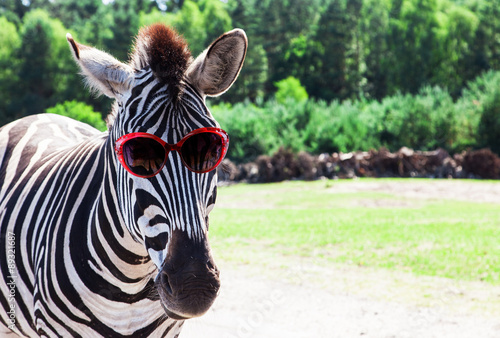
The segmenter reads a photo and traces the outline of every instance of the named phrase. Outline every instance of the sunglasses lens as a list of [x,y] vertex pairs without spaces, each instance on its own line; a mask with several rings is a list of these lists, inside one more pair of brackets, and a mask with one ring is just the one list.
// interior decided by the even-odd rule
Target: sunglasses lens
[[196,134],[187,139],[182,146],[181,151],[181,155],[185,163],[192,171],[199,172],[206,172],[215,168],[222,156],[223,148],[223,141],[221,136],[215,133],[207,132]]
[[148,177],[156,174],[162,167],[166,155],[164,147],[158,142],[153,139],[140,137],[136,137],[127,141],[123,145],[123,157],[126,164],[130,171],[139,176]]

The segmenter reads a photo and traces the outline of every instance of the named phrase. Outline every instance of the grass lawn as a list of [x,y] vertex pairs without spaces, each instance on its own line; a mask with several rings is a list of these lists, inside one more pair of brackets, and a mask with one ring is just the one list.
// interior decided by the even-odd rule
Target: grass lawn
[[[288,182],[283,183],[251,185],[242,184],[219,188],[217,205],[210,217],[210,234],[211,244],[216,254],[226,259],[256,263],[258,255],[287,255],[311,257],[320,261],[326,260],[341,263],[408,271],[416,274],[445,277],[464,280],[480,280],[500,285],[500,203],[480,203],[472,201],[463,201],[431,195],[424,198],[407,196],[398,192],[378,190],[351,190],[350,186],[378,182],[387,182],[401,186],[401,191],[405,191],[405,185],[433,185],[435,180],[368,180],[344,181]],[[495,185],[500,189],[500,183],[488,182]]]

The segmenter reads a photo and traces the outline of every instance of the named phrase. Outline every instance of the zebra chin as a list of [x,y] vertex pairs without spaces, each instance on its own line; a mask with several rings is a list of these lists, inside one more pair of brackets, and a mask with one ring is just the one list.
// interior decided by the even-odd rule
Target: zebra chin
[[176,271],[167,264],[164,265],[155,280],[155,286],[166,314],[172,319],[183,320],[201,316],[207,312],[214,302],[218,294],[220,286],[219,270],[211,264],[202,264],[198,262],[194,263],[180,271]]

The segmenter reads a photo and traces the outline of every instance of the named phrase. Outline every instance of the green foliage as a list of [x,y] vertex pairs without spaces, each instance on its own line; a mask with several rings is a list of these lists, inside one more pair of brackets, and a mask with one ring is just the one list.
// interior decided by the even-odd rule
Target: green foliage
[[189,46],[192,52],[195,56],[202,52],[206,47],[205,42],[207,39],[207,32],[204,26],[205,24],[204,18],[197,4],[193,1],[186,1],[182,7],[182,8],[174,18],[173,24],[178,31],[182,33],[185,38],[189,42]]
[[224,98],[229,98],[229,102],[239,102],[249,100],[255,102],[264,97],[268,74],[268,60],[265,51],[261,45],[256,46],[248,49],[243,68],[241,71],[237,81],[233,85],[230,90],[229,93],[224,95]]
[[275,131],[270,121],[272,117],[266,114],[262,108],[250,103],[239,103],[232,106],[225,104],[212,107],[211,112],[225,130],[230,134],[230,145],[227,156],[237,162],[245,162],[253,160],[258,156],[269,152],[274,146],[276,139]]
[[113,12],[109,10],[111,6],[103,6],[102,0],[82,0],[78,1],[64,0],[52,2],[51,6],[45,9],[50,12],[52,16],[60,19],[66,27],[70,27],[81,42],[91,42],[94,44],[103,45],[108,41],[112,40],[114,36],[112,29],[112,25],[114,22],[114,17]]
[[156,9],[153,9],[152,11],[148,13],[144,12],[140,12],[139,19],[139,23],[140,27],[147,26],[156,23],[160,22],[169,25],[173,25],[173,23],[175,16],[175,14],[162,12]]
[[227,10],[227,6],[224,2],[220,1],[208,0],[199,1],[199,6],[203,16],[204,23],[203,27],[206,33],[206,38],[204,42],[204,48],[208,47],[210,43],[211,43],[221,35],[228,31],[232,29],[232,21],[230,16]]
[[[108,9],[112,14],[111,16],[104,14],[105,17],[113,21],[104,22],[105,25],[111,25],[107,27],[103,27],[107,33],[103,40],[104,44],[106,50],[111,50],[114,57],[118,58],[120,60],[126,61],[131,50],[132,42],[133,37],[137,34],[139,27],[139,19],[138,4],[130,1],[113,1],[108,5]],[[108,33],[111,31],[112,35]]]
[[349,101],[342,104],[335,100],[329,105],[321,101],[316,103],[310,102],[308,106],[311,111],[310,115],[310,119],[305,129],[305,150],[317,154],[326,152],[331,153],[335,151],[348,152],[354,149],[361,150],[378,149],[381,142],[377,139],[378,135],[378,127],[376,124],[380,119],[373,116],[378,111],[370,111],[368,106],[358,103],[353,103]]
[[404,146],[416,149],[427,150],[431,150],[440,147],[450,150],[455,142],[456,125],[454,119],[455,113],[452,99],[447,92],[437,87],[432,88],[426,87],[417,95],[413,96],[408,94],[404,95],[400,94],[387,98],[382,101],[381,107],[385,113],[382,120],[384,130],[381,135],[382,144],[391,149],[397,149]]
[[108,130],[104,121],[103,121],[100,113],[94,111],[92,107],[84,103],[72,100],[74,101],[67,101],[50,108],[46,109],[46,113],[56,114],[72,118],[81,122],[87,123],[92,126],[101,131]]
[[306,90],[301,84],[299,80],[291,76],[283,80],[274,83],[278,90],[275,94],[275,97],[278,103],[284,103],[288,99],[292,99],[298,102],[306,101],[308,99],[308,95]]
[[60,102],[75,100],[92,105],[95,111],[107,112],[111,103],[107,98],[92,98],[84,89],[64,37],[67,31],[71,31],[77,40],[104,50],[125,62],[138,27],[160,21],[173,26],[187,39],[195,57],[220,34],[234,27],[241,27],[247,32],[249,43],[245,64],[239,78],[229,92],[215,100],[214,112],[232,134],[232,157],[238,161],[252,159],[263,153],[270,154],[282,146],[297,151],[323,152],[361,150],[385,146],[392,150],[405,146],[421,149],[431,149],[439,146],[451,151],[459,151],[469,147],[489,146],[496,150],[496,133],[500,61],[500,8],[495,0],[456,1],[452,0],[267,0],[261,1],[179,0],[165,1],[135,0],[126,2],[93,0],[28,1],[4,0],[0,5],[0,125],[23,116],[40,112]]
[[329,104],[324,101],[308,100],[299,102],[291,97],[282,101],[270,100],[258,106],[248,102],[235,105],[220,105],[212,108],[214,115],[231,136],[231,147],[237,147],[227,155],[237,162],[251,161],[261,154],[272,154],[282,147],[296,151],[306,151],[317,154],[325,152],[346,152],[362,150],[378,149],[383,146],[394,152],[404,146],[420,150],[432,150],[440,147],[452,152],[461,151],[469,147],[489,147],[500,152],[498,138],[500,131],[500,72],[487,74],[470,83],[468,91],[464,92],[463,98],[455,102],[447,91],[438,87],[424,87],[417,95],[399,94],[384,98],[381,102],[374,100],[350,101],[333,101]]
[[0,125],[7,122],[12,119],[8,108],[13,104],[12,100],[16,91],[16,86],[18,86],[17,70],[19,66],[19,62],[15,56],[15,54],[21,43],[21,40],[15,25],[3,17],[0,17],[0,40],[2,43],[0,44]]
[[483,103],[482,109],[482,113],[480,122],[478,130],[478,144],[485,147],[489,147],[494,153],[500,154],[500,91],[497,91]]
[[28,12],[23,19],[23,25],[20,31],[21,43],[16,53],[18,58],[19,65],[16,69],[16,76],[19,81],[12,99],[12,104],[7,108],[14,118],[41,112],[47,107],[63,101],[70,96],[77,99],[79,94],[75,89],[77,68],[68,51],[68,45],[64,38],[67,31],[59,20],[50,18],[49,14],[43,10],[39,9]]
[[218,0],[191,1],[184,1],[180,10],[174,13],[170,13],[161,12],[154,8],[151,12],[141,12],[139,15],[139,22],[140,26],[148,25],[159,22],[174,26],[184,37],[188,42],[193,55],[196,56],[202,52],[213,41],[225,32],[233,28],[231,19],[226,9],[227,5]]
[[437,15],[438,27],[436,33],[438,43],[435,48],[436,58],[439,65],[435,70],[431,78],[432,83],[444,85],[445,84],[453,97],[459,96],[461,90],[466,82],[473,79],[477,73],[469,71],[471,66],[474,62],[474,56],[472,52],[472,45],[476,36],[479,23],[478,17],[470,10],[464,7],[461,7],[450,1],[442,1],[440,4],[440,10]]
[[[72,31],[79,41],[104,49],[119,59],[126,60],[134,36],[140,26],[160,21],[175,26],[189,42],[194,55],[198,54],[212,41],[222,33],[234,27],[244,28],[249,38],[250,46],[240,80],[223,100],[234,103],[248,99],[255,103],[259,98],[272,98],[276,90],[274,83],[291,75],[301,81],[311,98],[327,100],[381,99],[399,92],[417,94],[424,86],[437,86],[447,89],[455,100],[459,98],[466,83],[489,69],[500,70],[500,10],[496,0],[455,1],[451,0],[306,0],[248,1],[192,0],[152,1],[148,0],[118,1],[85,0],[31,1],[5,0],[0,3],[0,15],[15,24],[18,32],[27,31],[23,26],[33,21],[24,19],[32,12],[43,10],[52,14],[41,21],[60,20],[67,29]],[[47,91],[35,100],[21,100],[17,105],[19,117],[26,114],[34,108],[23,106],[35,102],[42,107],[50,94],[52,83],[66,84],[45,73],[39,74],[48,80]],[[44,44],[46,34],[47,43],[56,39],[64,44],[64,35],[49,32],[46,24],[34,41]],[[102,109],[110,102],[81,96],[77,98]],[[52,58],[40,48],[39,58],[46,59]],[[24,58],[24,47],[19,50],[18,59]],[[68,72],[66,79],[78,78]],[[22,86],[29,80],[20,79]]]
[[455,104],[455,117],[457,124],[457,141],[454,148],[458,151],[473,147],[473,148],[488,147],[500,155],[500,149],[498,146],[498,139],[499,131],[498,126],[500,115],[498,115],[498,108],[500,105],[498,98],[500,95],[500,72],[494,72],[490,71],[467,83],[467,89],[464,90],[461,97]]
[[459,118],[462,122],[461,129],[465,131],[464,135],[461,135],[461,139],[469,141],[465,145],[479,147],[488,147],[493,151],[500,154],[500,117],[500,72],[493,72],[489,71],[468,84],[468,88],[463,93],[462,97],[457,102],[460,112]]
[[316,42],[311,45],[308,52],[304,54],[304,58],[309,67],[305,67],[303,77],[308,91],[315,97],[327,100],[338,99],[343,100],[357,97],[360,78],[360,57],[358,23],[361,4],[360,0],[345,1],[341,0],[331,0],[319,19],[318,27],[311,39]]
[[395,90],[396,88],[404,92],[415,93],[423,86],[430,83],[430,77],[436,66],[439,67],[434,53],[439,42],[435,33],[437,30],[438,25],[435,13],[437,12],[437,0],[408,0],[402,2],[401,7],[395,10],[389,26],[391,37],[390,45],[387,47],[393,51],[393,67],[388,69],[390,78]]

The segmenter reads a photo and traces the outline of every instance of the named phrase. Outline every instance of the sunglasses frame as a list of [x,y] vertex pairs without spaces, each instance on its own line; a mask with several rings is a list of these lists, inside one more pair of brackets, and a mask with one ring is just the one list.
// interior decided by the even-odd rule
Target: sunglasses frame
[[[175,144],[169,144],[157,136],[149,133],[141,132],[136,132],[123,135],[115,142],[115,151],[122,166],[132,175],[143,178],[149,178],[157,175],[163,168],[167,162],[168,156],[171,151],[177,151],[184,166],[189,170],[196,173],[206,173],[211,171],[218,167],[224,158],[227,152],[229,144],[229,136],[223,129],[214,127],[206,127],[202,128],[199,128],[192,131],[185,135],[180,141]],[[165,157],[162,164],[158,170],[152,174],[148,175],[140,175],[133,172],[132,170],[127,164],[123,155],[123,147],[126,142],[135,138],[140,138],[146,138],[154,140],[161,144],[165,150]],[[180,150],[185,142],[191,137],[202,133],[212,133],[221,137],[222,141],[222,148],[221,155],[216,164],[207,170],[197,171],[190,168],[185,161]]]

